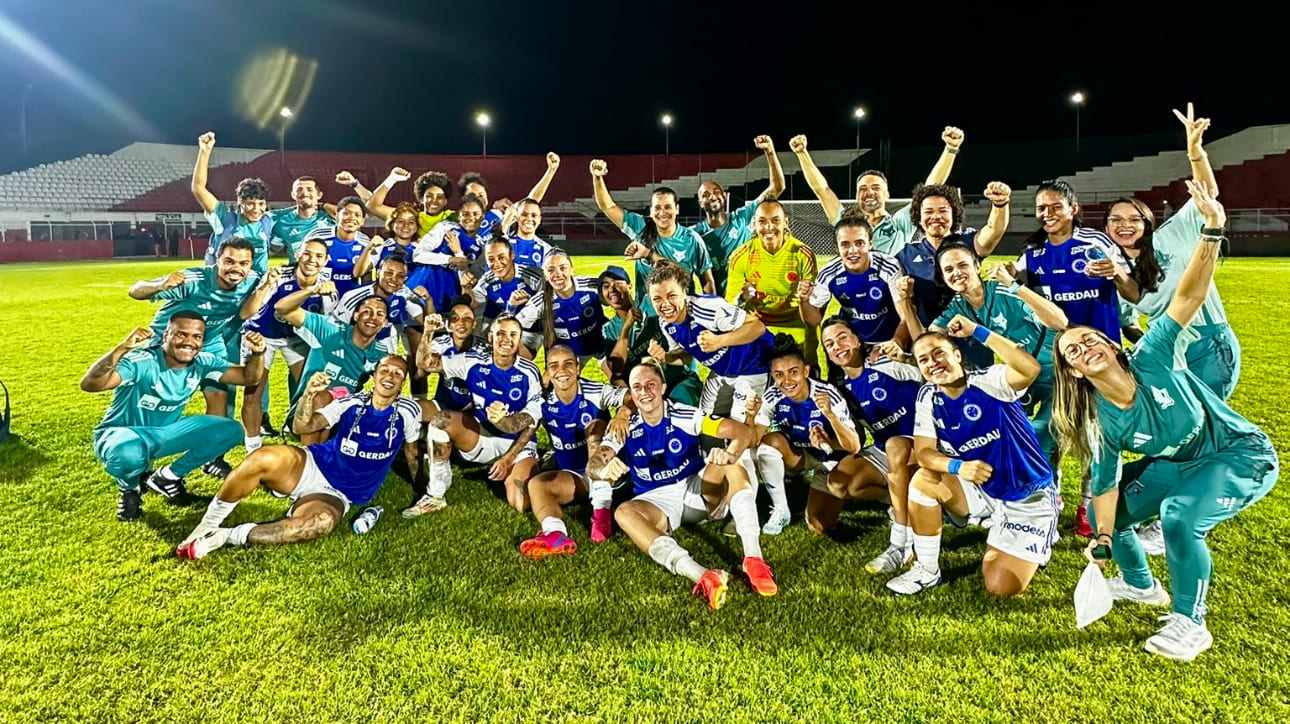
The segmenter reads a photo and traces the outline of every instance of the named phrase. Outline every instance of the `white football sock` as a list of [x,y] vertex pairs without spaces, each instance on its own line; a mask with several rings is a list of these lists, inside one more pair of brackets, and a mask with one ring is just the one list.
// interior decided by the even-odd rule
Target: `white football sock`
[[244,438],[244,444],[248,454],[263,447],[263,441],[262,436],[258,435],[253,436],[248,436]]
[[681,548],[677,542],[669,536],[660,536],[651,543],[649,550],[649,554],[652,559],[671,572],[687,578],[696,583],[700,580],[706,571],[704,567],[696,562],[685,549]]
[[785,462],[781,452],[772,446],[764,444],[757,447],[757,465],[760,471],[760,476],[770,496],[774,510],[789,510],[786,491],[784,484],[785,476]]
[[889,537],[889,543],[891,547],[904,550],[910,547],[911,543],[910,538],[912,531],[908,525],[899,524],[892,521]]
[[431,497],[443,499],[452,482],[451,466],[448,460],[439,460],[430,455],[428,473],[427,492]]
[[939,571],[939,555],[941,540],[941,535],[923,536],[913,532],[913,547],[917,561],[925,569],[929,571]]
[[244,546],[248,544],[247,538],[250,532],[257,524],[255,523],[244,523],[233,528],[230,533],[227,543],[233,545],[240,546]]
[[730,511],[734,521],[736,530],[741,540],[745,557],[762,557],[760,545],[760,524],[758,520],[755,498],[755,494],[752,490],[744,489],[734,494],[731,498],[729,505]]
[[589,485],[589,495],[593,509],[606,509],[610,507],[612,503],[613,491],[612,484],[606,481],[592,480]]
[[237,505],[237,502],[225,502],[215,495],[211,500],[198,526],[210,528],[218,527],[233,511]]
[[548,516],[541,521],[541,529],[544,534],[557,531],[564,535],[568,535],[567,529],[563,519],[552,516]]

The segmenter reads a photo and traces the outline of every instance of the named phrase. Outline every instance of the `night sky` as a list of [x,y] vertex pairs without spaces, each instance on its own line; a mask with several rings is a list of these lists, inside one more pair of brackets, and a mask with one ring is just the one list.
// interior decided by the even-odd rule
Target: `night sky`
[[[901,3],[901,11],[850,1],[851,11],[804,12],[823,3],[732,3],[612,2],[340,2],[336,0],[1,0],[0,5],[0,172],[88,152],[109,152],[136,139],[190,144],[202,130],[215,129],[223,146],[276,147],[276,130],[258,128],[237,113],[235,79],[252,58],[278,47],[318,62],[316,81],[286,140],[295,149],[438,153],[479,153],[476,109],[492,113],[488,153],[650,153],[664,150],[660,114],[673,113],[672,152],[747,151],[755,134],[770,133],[783,151],[791,134],[806,132],[815,148],[854,146],[853,107],[864,105],[863,146],[888,137],[896,146],[934,142],[944,124],[961,125],[971,140],[1070,138],[1075,131],[1070,92],[1081,89],[1089,98],[1080,118],[1084,137],[1177,130],[1169,109],[1190,100],[1222,130],[1290,121],[1290,97],[1280,67],[1261,65],[1256,57],[1286,44],[1235,18],[1043,5],[957,4],[952,11]],[[21,99],[28,83],[27,152],[22,152]],[[33,58],[32,37],[49,48],[55,57]],[[1284,24],[1268,18],[1271,32]],[[51,67],[61,60],[71,72]]]

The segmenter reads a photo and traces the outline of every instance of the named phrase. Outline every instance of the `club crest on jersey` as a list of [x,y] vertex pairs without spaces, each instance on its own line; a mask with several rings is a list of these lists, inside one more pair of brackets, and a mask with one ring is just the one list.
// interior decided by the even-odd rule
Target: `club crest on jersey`
[[594,418],[590,412],[584,412],[581,417],[581,423],[584,427],[590,425]]
[[883,401],[887,398],[887,393],[885,389],[879,388],[874,388],[872,391],[872,395],[873,399],[880,402]]
[[1169,393],[1168,390],[1152,386],[1151,388],[1153,399],[1158,403],[1163,411],[1173,406],[1175,402]]
[[522,391],[518,388],[512,388],[507,394],[508,399],[515,401],[519,401],[522,397]]
[[869,292],[869,297],[873,300],[877,301],[881,300],[883,296],[883,290],[879,287],[872,287]]
[[1085,259],[1076,259],[1072,261],[1071,266],[1072,270],[1081,274],[1085,272],[1089,262]]
[[971,421],[977,421],[981,418],[982,412],[981,408],[977,405],[973,404],[969,404],[964,407],[964,416]]
[[679,454],[683,449],[683,443],[678,438],[672,438],[668,440],[667,447],[668,451],[674,454]]

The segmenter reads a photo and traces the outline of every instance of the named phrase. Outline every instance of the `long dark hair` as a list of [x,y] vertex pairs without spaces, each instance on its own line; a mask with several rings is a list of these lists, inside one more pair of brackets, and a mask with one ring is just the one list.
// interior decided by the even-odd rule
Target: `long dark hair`
[[1156,221],[1153,213],[1146,204],[1132,197],[1121,197],[1107,205],[1103,220],[1103,228],[1109,230],[1109,221],[1113,208],[1120,204],[1130,204],[1144,219],[1143,235],[1131,247],[1140,252],[1136,259],[1131,259],[1131,275],[1143,294],[1157,291],[1160,282],[1165,279],[1166,272],[1160,265],[1154,250],[1153,238],[1156,227]]
[[[657,227],[650,213],[651,209],[647,209],[647,213],[644,214],[644,227],[639,238],[639,242],[652,252],[660,238]],[[670,195],[673,199],[673,203],[677,205],[679,211],[679,197],[674,189],[665,186],[661,186],[654,189],[651,193],[651,205],[653,196],[660,195]]]
[[[1078,206],[1078,199],[1074,188],[1067,182],[1061,179],[1052,179],[1041,182],[1035,193],[1036,199],[1038,194],[1046,191],[1055,193],[1064,199],[1069,205]],[[1044,248],[1048,240],[1048,234],[1043,229],[1041,224],[1039,229],[1025,240],[1025,250]],[[1080,212],[1076,212],[1072,220],[1072,230],[1083,225]]]
[[[544,268],[542,292],[545,303],[542,312],[544,347],[550,351],[556,344],[554,307],[556,299],[556,292],[546,275]],[[566,252],[559,250],[554,250],[543,259],[545,265],[558,257],[564,257],[571,265],[571,260]]]

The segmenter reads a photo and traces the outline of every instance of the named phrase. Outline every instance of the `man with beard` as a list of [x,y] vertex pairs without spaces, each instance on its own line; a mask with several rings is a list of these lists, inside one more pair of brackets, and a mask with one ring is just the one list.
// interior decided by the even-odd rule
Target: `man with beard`
[[[869,223],[872,230],[872,245],[875,250],[893,255],[914,237],[915,229],[910,206],[904,207],[890,215],[885,207],[890,197],[886,175],[877,170],[868,170],[861,173],[856,182],[856,206]],[[844,210],[841,202],[811,158],[807,148],[807,136],[799,135],[790,140],[790,148],[797,156],[807,182],[820,201],[829,224],[841,219]],[[942,184],[947,180],[964,139],[964,134],[959,128],[946,126],[941,137],[946,146],[925,180],[925,184]]]
[[[601,298],[604,304],[612,308],[615,314],[604,325],[602,329],[609,352],[601,364],[602,371],[614,386],[627,387],[631,370],[645,358],[651,355],[651,345],[657,345],[661,350],[666,341],[656,315],[646,315],[633,302],[631,285],[627,273],[619,266],[609,265],[599,277]],[[698,405],[702,389],[693,359],[662,365],[669,400],[693,406]]]
[[[225,358],[202,351],[206,327],[201,315],[192,310],[180,310],[168,316],[158,345],[151,329],[137,328],[119,345],[95,362],[79,383],[85,392],[114,391],[112,403],[94,432],[94,453],[117,483],[119,493],[117,517],[121,522],[135,520],[142,515],[141,485],[176,503],[188,499],[184,476],[229,449],[241,439],[241,427],[231,419],[212,415],[183,416],[183,411],[202,380],[242,386],[262,376],[263,337],[253,332],[245,335],[249,352],[247,366],[231,366]],[[181,457],[156,472],[149,471],[152,460],[182,453]]]
[[214,132],[207,132],[198,138],[198,152],[190,187],[191,192],[201,207],[212,232],[205,256],[206,266],[213,266],[216,262],[216,253],[223,242],[232,237],[241,238],[251,242],[253,251],[253,269],[261,275],[268,270],[268,250],[272,233],[273,219],[267,215],[267,187],[259,178],[247,178],[238,183],[235,194],[238,210],[236,214],[221,204],[207,188],[208,165],[216,142]]
[[768,164],[769,186],[755,199],[749,201],[733,212],[728,211],[728,197],[724,188],[714,179],[705,180],[700,184],[697,195],[700,208],[705,214],[705,219],[690,227],[702,237],[713,265],[716,294],[725,296],[729,261],[734,252],[751,238],[753,215],[759,203],[767,198],[778,198],[786,187],[784,174],[771,138],[765,134],[754,138],[754,145],[764,153]]
[[[248,240],[234,237],[223,242],[218,251],[215,265],[176,271],[164,277],[134,283],[127,292],[132,299],[164,302],[154,316],[151,327],[154,338],[161,338],[172,316],[182,311],[191,311],[203,319],[203,351],[223,360],[234,360],[239,329],[240,311],[246,298],[251,295],[260,279],[259,275],[251,271],[253,263],[253,246]],[[229,395],[232,389],[202,377],[200,382],[208,415],[231,417]],[[204,464],[201,471],[222,479],[230,469],[221,456]]]
[[317,230],[333,226],[332,220],[319,206],[323,193],[318,187],[316,179],[309,176],[301,176],[294,180],[292,186],[292,197],[296,205],[270,211],[267,215],[273,220],[272,241],[285,247],[289,265],[296,264],[299,251],[307,239]]
[[[327,244],[318,238],[304,242],[299,248],[295,265],[271,268],[265,280],[243,303],[241,310],[245,330],[259,333],[264,337],[267,351],[263,362],[264,372],[261,378],[246,387],[241,415],[245,433],[245,445],[248,453],[262,447],[265,417],[261,401],[266,397],[269,370],[272,366],[275,352],[281,355],[289,369],[290,388],[294,388],[299,379],[309,348],[296,334],[292,327],[276,317],[274,310],[276,302],[289,295],[315,285],[326,270]],[[304,301],[303,309],[325,315],[336,300],[332,296],[313,296]],[[245,361],[247,351],[244,346],[243,357]]]

